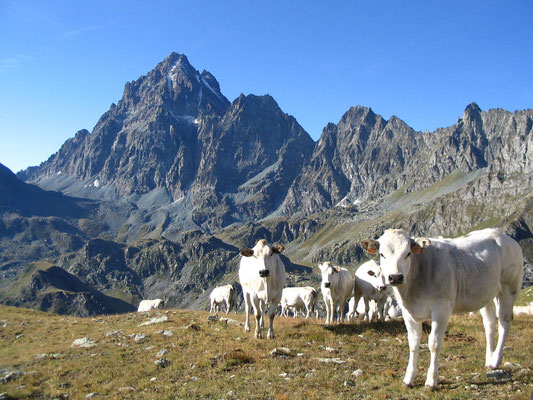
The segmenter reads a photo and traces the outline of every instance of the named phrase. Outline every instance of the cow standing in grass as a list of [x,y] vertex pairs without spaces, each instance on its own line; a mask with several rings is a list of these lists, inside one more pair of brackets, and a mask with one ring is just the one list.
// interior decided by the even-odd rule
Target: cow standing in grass
[[[355,272],[354,301],[356,306],[359,302],[360,298],[363,298],[364,304],[364,316],[363,321],[370,322],[376,318],[383,322],[384,320],[384,309],[388,294],[387,293],[383,275],[380,266],[373,259],[362,264]],[[370,301],[373,300],[376,304],[376,312],[373,312],[370,316]],[[357,306],[355,310],[358,314]]]
[[144,312],[153,310],[158,309],[163,309],[164,307],[164,301],[161,299],[155,299],[151,300],[142,300],[139,304],[137,312]]
[[335,312],[337,312],[337,322],[341,323],[344,322],[344,317],[346,302],[352,295],[354,288],[354,277],[347,269],[336,266],[333,266],[331,262],[324,262],[323,264],[319,264],[322,280],[321,285],[321,289],[326,309],[326,325],[332,324]]
[[281,316],[287,316],[289,308],[293,310],[293,315],[295,318],[299,309],[306,311],[305,318],[309,318],[311,312],[316,313],[315,309],[317,297],[317,291],[312,287],[306,286],[308,287],[288,287],[283,289],[281,301],[280,301],[282,310],[281,311]]
[[[514,304],[521,288],[523,269],[523,258],[521,249],[516,241],[495,229],[484,229],[455,239],[411,237],[404,230],[388,230],[377,240],[364,240],[361,246],[371,254],[378,254],[387,285],[392,285],[396,297],[401,307],[408,334],[410,355],[404,382],[409,387],[413,386],[417,370],[418,352],[422,331],[422,321],[431,320],[431,331],[428,340],[431,357],[425,385],[430,389],[435,389],[438,381],[438,357],[450,316],[455,314],[481,310],[487,342],[485,365],[493,370],[500,365],[505,342],[510,326]],[[494,348],[496,320],[498,318],[498,342]]]
[[210,312],[215,312],[219,311],[219,306],[223,303],[226,307],[226,314],[228,314],[232,306],[235,302],[235,289],[232,285],[228,284],[223,286],[217,287],[211,292],[210,297]]
[[245,323],[245,331],[249,332],[250,328],[249,316],[250,312],[250,306],[253,307],[256,323],[255,338],[262,338],[262,331],[265,315],[269,317],[269,324],[267,332],[267,338],[274,338],[273,322],[278,304],[280,303],[282,292],[286,282],[284,265],[279,255],[283,250],[283,246],[279,245],[270,246],[265,239],[260,239],[252,249],[246,248],[241,251],[242,256],[239,269],[239,277],[243,292],[246,318]]

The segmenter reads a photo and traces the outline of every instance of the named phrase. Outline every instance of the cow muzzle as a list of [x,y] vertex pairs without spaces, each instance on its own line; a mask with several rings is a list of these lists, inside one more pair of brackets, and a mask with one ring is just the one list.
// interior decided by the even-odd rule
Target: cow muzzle
[[404,278],[403,274],[392,274],[388,276],[389,281],[391,285],[398,285],[403,283],[404,279]]
[[384,291],[386,288],[386,286],[378,286],[378,291]]
[[270,271],[265,269],[266,270],[260,270],[259,272],[259,276],[263,278],[269,277],[270,273]]
[[331,284],[330,282],[326,282],[325,284],[324,282],[324,287],[326,288],[330,288]]

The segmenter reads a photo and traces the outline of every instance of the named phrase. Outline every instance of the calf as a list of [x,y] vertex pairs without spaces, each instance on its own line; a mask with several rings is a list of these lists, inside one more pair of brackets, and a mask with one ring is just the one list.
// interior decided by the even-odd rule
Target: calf
[[153,310],[158,309],[163,309],[164,307],[164,301],[161,299],[156,299],[152,300],[142,300],[139,304],[137,312],[144,312]]
[[344,312],[346,302],[352,295],[354,288],[354,277],[347,269],[336,266],[333,266],[331,262],[326,262],[318,265],[322,275],[321,289],[326,309],[326,325],[332,324],[335,311],[337,312],[337,322],[341,323],[344,322]]
[[[370,322],[376,317],[381,321],[384,321],[384,308],[387,297],[387,293],[381,268],[374,260],[370,260],[361,265],[355,272],[354,303],[358,304],[360,298],[363,298],[365,307],[363,320]],[[370,318],[369,311],[369,304],[370,300],[375,301],[377,308],[377,313],[373,313],[372,318]]]
[[249,314],[251,305],[253,308],[256,321],[255,338],[262,338],[262,332],[264,315],[269,316],[269,324],[267,332],[267,338],[274,338],[273,322],[277,306],[280,302],[283,288],[286,282],[284,265],[279,255],[284,249],[283,246],[279,245],[270,246],[264,239],[260,239],[252,249],[246,248],[241,251],[242,256],[239,269],[239,277],[242,287],[245,305],[245,332],[250,330]]
[[[521,288],[523,269],[523,258],[521,249],[516,241],[495,229],[484,229],[455,239],[412,237],[402,230],[388,230],[377,240],[364,240],[361,246],[371,254],[379,254],[381,266],[387,285],[392,285],[395,296],[401,307],[408,334],[410,353],[406,374],[403,382],[409,387],[413,385],[417,371],[418,352],[422,331],[422,321],[431,320],[431,332],[427,341],[431,355],[425,386],[430,389],[436,388],[438,380],[438,357],[450,316],[454,314],[480,310],[483,320],[487,342],[485,362],[486,367],[494,369],[500,365],[505,342],[510,327],[514,303]],[[496,314],[498,318],[498,340],[495,348],[493,341],[495,336]],[[495,301],[498,305],[496,312]]]
[[311,312],[315,313],[315,307],[317,296],[316,288],[311,287],[288,287],[283,289],[281,300],[281,315],[286,315],[287,311],[289,308],[293,310],[293,316],[296,318],[297,310],[305,308],[306,313],[305,318],[309,318]]
[[211,292],[210,297],[210,312],[216,312],[219,310],[219,306],[223,303],[226,307],[226,314],[229,313],[231,307],[235,302],[235,289],[232,285],[228,284],[228,285],[217,287]]

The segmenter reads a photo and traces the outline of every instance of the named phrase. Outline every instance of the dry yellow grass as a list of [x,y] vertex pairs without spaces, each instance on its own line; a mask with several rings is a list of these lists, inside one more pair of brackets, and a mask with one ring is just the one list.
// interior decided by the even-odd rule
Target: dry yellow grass
[[[484,368],[484,335],[480,317],[457,316],[452,319],[441,355],[441,380],[436,393],[427,393],[423,387],[429,356],[428,350],[421,349],[419,373],[414,390],[403,388],[401,382],[407,362],[408,352],[405,329],[401,321],[370,325],[358,323],[327,328],[320,321],[275,317],[276,340],[256,340],[241,327],[207,320],[208,312],[177,310],[138,314],[134,313],[90,318],[65,317],[11,307],[0,308],[0,345],[0,377],[13,370],[21,371],[24,375],[0,385],[0,392],[7,392],[11,398],[55,398],[84,399],[88,393],[98,392],[97,398],[114,399],[322,399],[448,398],[453,399],[487,398],[511,398],[530,399],[533,383],[533,317],[521,316],[514,319],[504,355],[504,361],[513,364],[502,367],[512,376],[500,382],[490,381]],[[87,336],[98,343],[92,348],[71,348],[72,341]],[[163,348],[169,352],[163,356],[171,363],[165,368],[156,365],[157,353]],[[168,315],[168,322],[145,326],[137,326],[150,318]],[[290,348],[290,355],[286,357],[272,357],[269,351],[280,347]],[[144,342],[136,343],[133,335],[142,333],[148,337]],[[321,362],[319,358],[339,358],[340,364]],[[229,318],[244,321],[244,314],[229,314]],[[357,378],[351,374],[360,368],[364,373]],[[162,335],[163,330],[172,330],[173,336]]]

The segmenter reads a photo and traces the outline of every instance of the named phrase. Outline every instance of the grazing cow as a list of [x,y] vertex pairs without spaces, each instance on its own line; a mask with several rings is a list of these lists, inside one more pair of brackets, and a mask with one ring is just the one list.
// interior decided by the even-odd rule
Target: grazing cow
[[389,319],[393,320],[398,318],[402,316],[402,311],[400,306],[396,300],[396,299],[388,295],[385,305],[384,309],[386,314],[385,317],[386,320]]
[[281,315],[286,316],[288,309],[293,309],[293,316],[296,318],[297,310],[305,308],[306,313],[305,318],[309,318],[311,312],[315,313],[315,308],[317,297],[317,291],[312,287],[288,287],[283,289],[281,300]]
[[278,304],[280,303],[283,288],[286,282],[285,273],[285,267],[279,255],[285,249],[280,245],[269,246],[266,240],[260,239],[252,249],[246,248],[241,251],[242,256],[239,269],[239,277],[243,292],[246,318],[245,323],[245,331],[249,332],[250,328],[249,314],[250,312],[250,306],[253,306],[256,322],[255,338],[262,338],[262,330],[264,323],[264,315],[269,316],[269,324],[267,332],[267,338],[274,338],[273,322]]
[[142,300],[139,304],[137,312],[144,312],[153,310],[158,309],[163,309],[164,307],[164,301],[161,299],[156,299],[152,300]]
[[232,306],[235,302],[235,289],[232,285],[228,284],[228,285],[217,287],[211,292],[210,297],[210,312],[218,312],[220,304],[225,304],[226,308],[226,314],[228,314]]
[[[495,369],[500,365],[505,341],[510,327],[514,303],[521,288],[523,269],[523,258],[521,249],[516,241],[495,229],[485,229],[454,239],[411,238],[404,230],[388,230],[377,240],[366,240],[361,243],[363,248],[371,254],[379,253],[381,266],[387,285],[392,285],[396,298],[400,304],[408,335],[410,354],[404,382],[409,388],[413,385],[417,370],[418,353],[423,321],[431,320],[431,331],[428,340],[431,357],[425,385],[432,390],[436,388],[438,381],[438,357],[450,316],[454,314],[480,310],[483,320],[487,342],[485,367]],[[496,314],[498,314],[498,340],[495,349],[493,341],[495,336]]]
[[344,311],[346,302],[352,295],[354,288],[354,277],[347,269],[336,266],[333,266],[331,262],[324,262],[323,264],[319,264],[322,278],[321,289],[326,309],[326,325],[332,324],[335,311],[337,312],[337,321],[340,323],[344,322]]
[[[363,298],[364,304],[364,321],[371,322],[375,317],[384,322],[384,308],[387,297],[387,293],[381,268],[374,260],[370,260],[361,265],[355,272],[354,303],[358,304],[360,298]],[[376,312],[370,318],[369,311],[369,304],[370,300],[375,301],[377,308]],[[358,313],[357,308],[355,313]]]
[[533,315],[533,302],[531,302],[526,306],[517,306],[513,307],[513,313],[516,315],[524,314],[525,315]]

